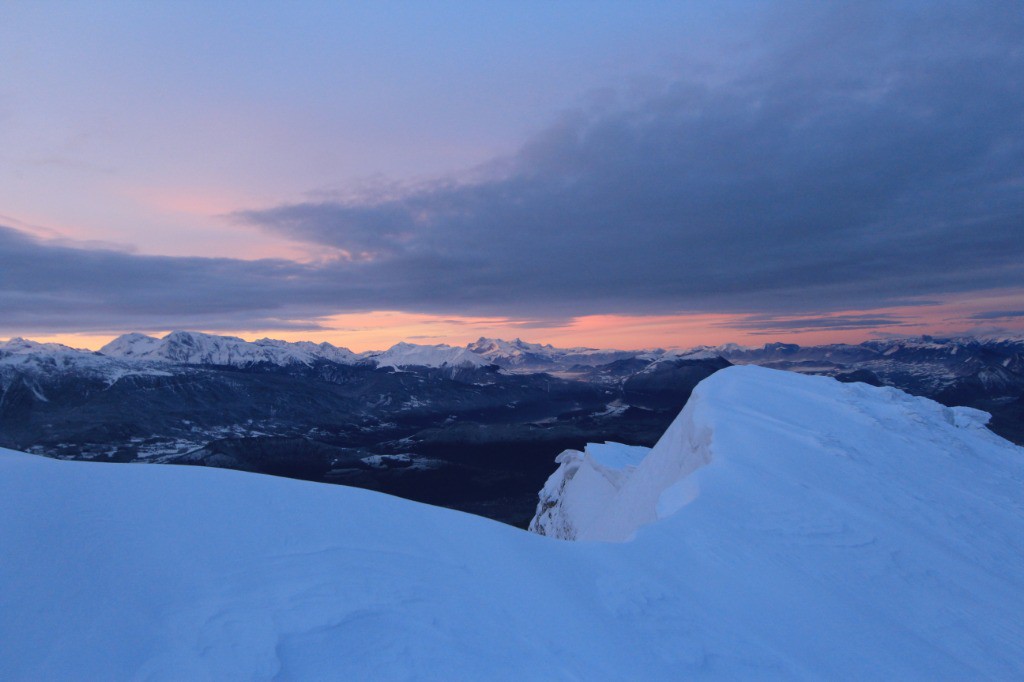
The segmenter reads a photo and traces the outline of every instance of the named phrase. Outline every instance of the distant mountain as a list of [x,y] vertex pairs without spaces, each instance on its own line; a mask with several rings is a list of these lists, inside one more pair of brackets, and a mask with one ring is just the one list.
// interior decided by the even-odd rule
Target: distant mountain
[[5,342],[0,342],[0,389],[9,390],[12,384],[20,380],[33,381],[44,377],[53,380],[58,380],[75,377],[87,377],[111,383],[128,376],[167,376],[168,371],[146,362],[126,361],[95,352],[77,349],[55,343],[40,343],[20,338],[15,338]]
[[403,342],[395,345],[386,351],[378,353],[365,354],[365,358],[379,367],[483,367],[491,364],[486,358],[473,352],[467,348],[453,347],[445,344],[431,345],[418,345]]
[[958,400],[965,405],[977,400],[1017,397],[1024,393],[1024,339],[935,338],[925,337],[866,342],[858,345],[841,344],[805,347],[792,344],[767,344],[761,349],[746,349],[722,353],[735,364],[755,364],[807,373],[834,375],[859,370],[869,371],[885,384],[937,399],[945,403]]
[[[265,339],[250,342],[234,337],[176,330],[161,339],[139,334],[125,334],[95,352],[17,339],[0,344],[0,382],[9,387],[20,378],[44,375],[81,376],[113,382],[123,377],[180,374],[189,367],[284,368],[361,365],[384,368],[444,368],[449,371],[493,368],[520,374],[552,372],[563,378],[626,388],[631,391],[665,390],[671,398],[678,382],[666,378],[684,361],[716,361],[719,357],[733,364],[754,364],[812,374],[822,374],[889,385],[951,404],[967,404],[1000,411],[999,402],[1024,396],[1024,338],[979,339],[926,337],[816,346],[770,343],[755,349],[734,344],[679,350],[648,350],[634,351],[563,348],[521,341],[481,338],[465,347],[398,343],[387,350],[358,353],[326,343],[293,342]],[[37,389],[30,379],[28,391]],[[678,396],[669,402],[678,405]]]
[[645,351],[603,350],[579,347],[571,348],[556,348],[549,344],[527,343],[518,338],[511,341],[481,337],[476,341],[468,344],[467,349],[485,358],[492,363],[506,369],[542,371],[557,370],[567,370],[578,366],[592,367],[636,356]]

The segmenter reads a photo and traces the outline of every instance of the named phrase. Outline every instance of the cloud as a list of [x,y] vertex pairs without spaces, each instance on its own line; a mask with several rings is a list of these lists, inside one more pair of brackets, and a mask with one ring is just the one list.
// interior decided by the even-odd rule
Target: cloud
[[852,329],[899,323],[884,317],[829,317],[829,311],[866,310],[978,290],[1021,288],[1024,276],[1024,22],[1015,2],[882,5],[792,4],[767,26],[753,27],[757,39],[718,72],[683,73],[658,91],[580,108],[526,142],[515,156],[489,164],[467,181],[447,180],[345,200],[318,200],[236,212],[232,218],[344,256],[317,264],[144,256],[37,241],[11,229],[0,229],[0,304],[7,326],[64,329],[198,327],[212,329],[313,327],[330,314],[376,310],[521,318],[543,325],[584,315],[707,312],[766,314],[765,327]]
[[904,326],[911,324],[900,318],[887,314],[865,315],[838,315],[814,317],[792,317],[786,318],[769,315],[751,315],[739,320],[728,322],[722,325],[729,328],[746,330],[766,334],[803,332],[829,330],[834,331],[846,331],[862,329],[874,329]]
[[973,8],[968,5],[917,5],[892,13],[884,6],[817,11],[763,47],[763,58],[726,82],[679,81],[644,99],[574,113],[534,138],[492,178],[466,183],[444,182],[380,200],[300,203],[235,216],[290,237],[366,255],[351,268],[381,297],[412,310],[520,315],[549,315],[689,311],[835,310],[905,303],[913,297],[1013,286],[1024,282],[1024,78],[1022,19],[1011,4]]
[[1001,311],[988,311],[971,315],[969,319],[976,320],[990,320],[1007,319],[1024,317],[1024,310],[1003,310]]
[[307,304],[307,297],[314,289],[315,269],[281,260],[244,261],[231,259],[182,258],[136,255],[115,250],[75,248],[51,241],[42,241],[8,227],[0,227],[0,310],[4,311],[3,327],[10,329],[92,331],[130,327],[141,329],[166,329],[169,324],[213,329],[288,328],[316,329],[316,306]]

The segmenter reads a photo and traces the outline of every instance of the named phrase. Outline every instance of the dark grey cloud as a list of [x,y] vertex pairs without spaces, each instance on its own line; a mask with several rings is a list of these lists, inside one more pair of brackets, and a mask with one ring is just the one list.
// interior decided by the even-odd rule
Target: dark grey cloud
[[788,13],[789,26],[760,45],[761,59],[724,82],[679,81],[644,99],[572,114],[528,143],[497,178],[462,184],[447,182],[381,201],[304,203],[241,213],[237,217],[291,237],[374,257],[353,265],[383,298],[416,310],[556,315],[607,312],[816,310],[898,304],[916,296],[1024,285],[1024,28],[1018,5],[977,4],[841,7],[802,6],[810,16]]
[[165,329],[170,325],[216,329],[314,327],[316,322],[303,319],[317,310],[306,301],[317,289],[315,269],[283,260],[244,261],[229,259],[184,258],[141,256],[114,250],[75,248],[36,239],[9,227],[0,227],[0,306],[3,328],[46,331],[91,331],[126,328]]
[[[274,261],[153,257],[49,245],[0,231],[0,305],[10,319],[56,324],[146,327],[267,328],[338,312],[389,309],[445,314],[506,315],[545,321],[595,313],[737,312],[774,315],[776,329],[862,328],[899,322],[885,317],[837,318],[827,312],[892,305],[976,290],[1024,287],[1024,15],[1017,3],[783,4],[769,24],[753,28],[746,52],[723,57],[723,69],[681,73],[660,90],[574,111],[468,182],[448,180],[360,200],[307,202],[235,213],[234,218],[347,256],[319,266]],[[785,316],[816,315],[821,321],[787,328]]]
[[1001,311],[988,311],[972,315],[969,319],[978,320],[994,320],[1024,317],[1024,310],[1005,310]]
[[769,315],[748,315],[739,320],[722,325],[729,328],[748,330],[763,334],[789,333],[828,330],[833,331],[844,331],[904,326],[910,323],[896,316],[884,314],[874,315],[866,314],[862,315],[837,315],[814,317],[780,317]]

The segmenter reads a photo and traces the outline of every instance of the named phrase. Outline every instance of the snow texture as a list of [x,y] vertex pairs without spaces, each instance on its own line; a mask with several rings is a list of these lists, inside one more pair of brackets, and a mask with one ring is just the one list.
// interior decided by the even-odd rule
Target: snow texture
[[605,506],[613,500],[621,487],[649,452],[650,448],[613,443],[591,444],[586,446],[583,452],[569,449],[562,452],[555,460],[560,466],[549,478],[540,492],[537,512],[528,529],[539,534],[570,540],[579,538],[581,531],[586,532],[595,519],[601,516]]
[[[1024,452],[983,429],[984,413],[949,408],[895,391],[747,366],[726,368],[703,382],[676,422],[611,496],[587,534],[628,542],[563,542],[486,520],[360,490],[215,469],[68,462],[4,451],[0,460],[0,679],[73,679],[528,679],[607,680],[632,679],[1022,679],[1024,673]],[[588,455],[594,466],[625,473],[631,460],[614,446]]]

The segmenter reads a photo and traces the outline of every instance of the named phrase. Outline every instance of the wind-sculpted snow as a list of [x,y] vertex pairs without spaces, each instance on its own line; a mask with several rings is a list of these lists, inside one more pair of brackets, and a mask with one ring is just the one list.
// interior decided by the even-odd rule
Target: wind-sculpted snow
[[[946,493],[963,492],[956,476],[972,480],[976,457],[965,458],[963,453],[1000,451],[1009,466],[1020,468],[1024,451],[985,430],[988,414],[967,407],[949,407],[890,388],[878,388],[859,383],[841,384],[827,377],[813,377],[749,366],[723,369],[696,387],[684,409],[642,462],[618,472],[618,480],[613,490],[592,476],[580,475],[570,454],[559,456],[560,466],[545,485],[533,530],[565,539],[623,541],[631,538],[640,527],[662,518],[701,495],[701,478],[717,481],[725,470],[747,473],[773,465],[779,468],[773,475],[815,477],[822,481],[844,480],[863,471],[892,470],[895,480],[912,480],[934,470],[946,478],[923,481],[921,494],[938,483]],[[865,480],[860,493],[866,499],[877,492],[892,500],[890,492]],[[574,511],[579,499],[602,501],[580,513]],[[950,465],[942,468],[930,459],[946,451]],[[863,462],[860,466],[850,465],[850,460]]]
[[560,466],[549,478],[540,492],[537,512],[528,529],[539,534],[570,540],[577,539],[604,510],[649,452],[650,448],[613,443],[590,444],[583,451],[565,450],[555,460]]
[[[888,390],[751,367],[725,368],[702,383],[668,433],[621,484],[587,534],[632,542],[562,542],[478,518],[358,490],[210,469],[66,462],[0,452],[0,677],[4,679],[638,679],[1021,679],[1024,673],[1024,452],[980,428],[985,417]],[[590,452],[595,464],[622,473],[634,460],[608,447]]]

